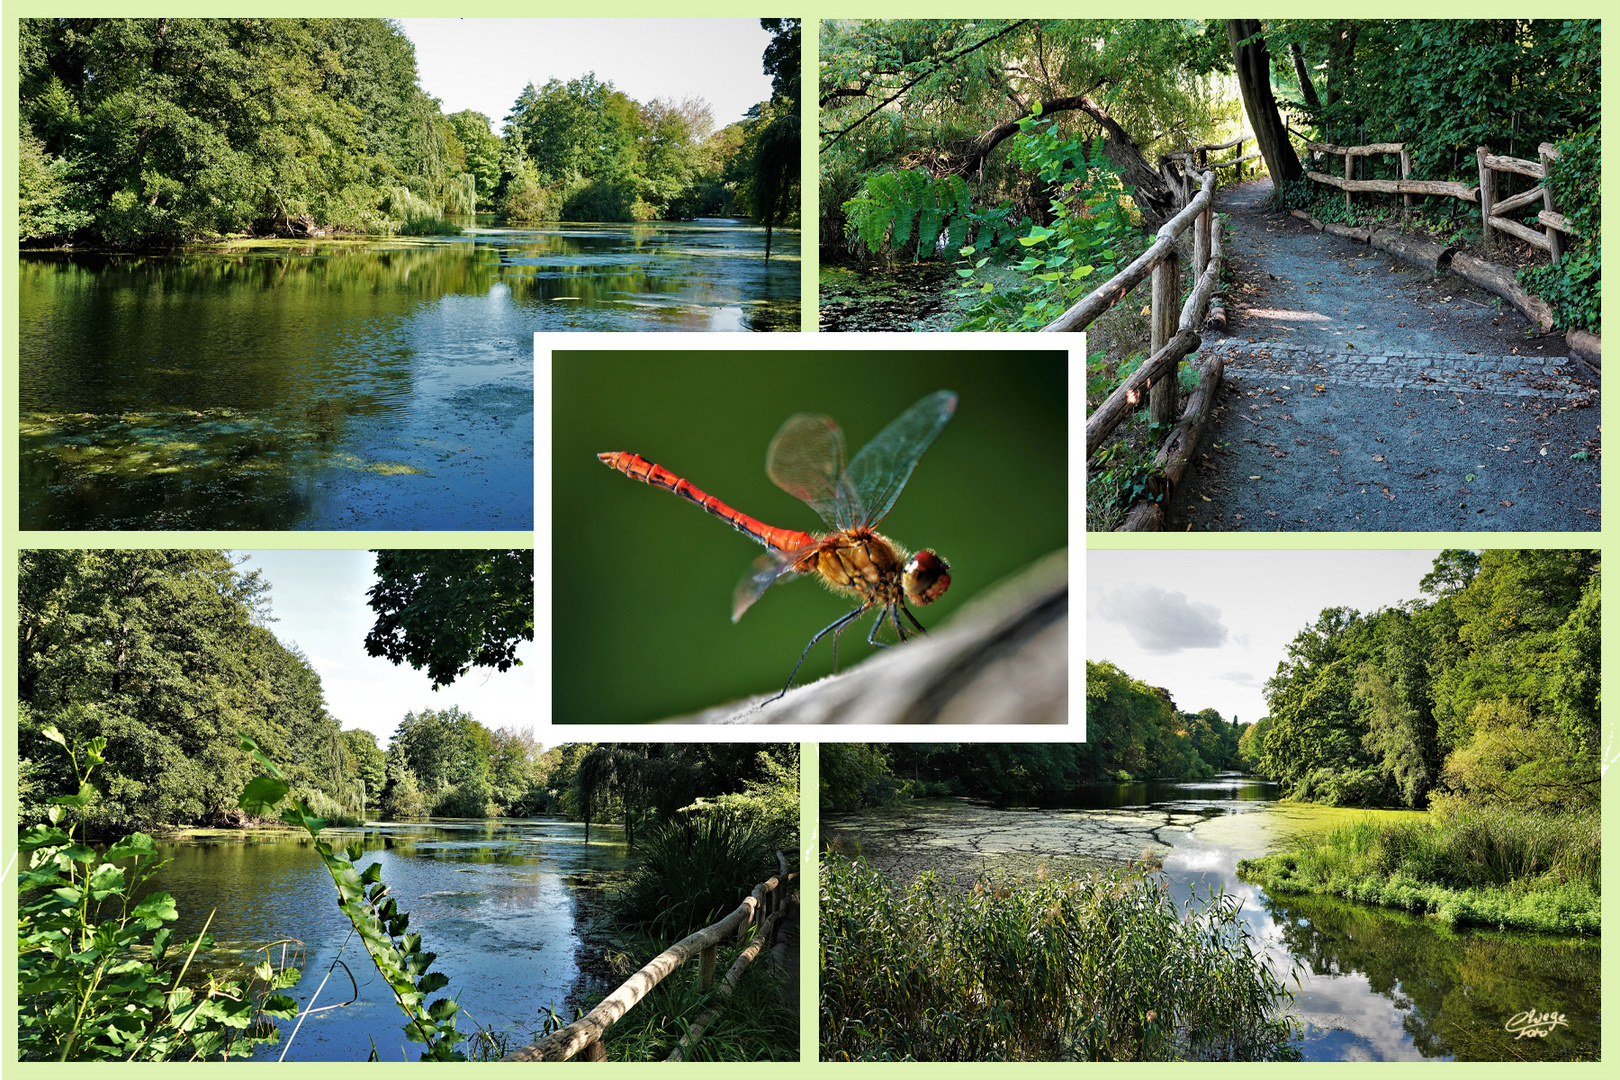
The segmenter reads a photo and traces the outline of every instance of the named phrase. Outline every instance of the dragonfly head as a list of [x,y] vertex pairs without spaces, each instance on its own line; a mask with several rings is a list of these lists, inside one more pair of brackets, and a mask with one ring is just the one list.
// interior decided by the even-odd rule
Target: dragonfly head
[[903,567],[902,587],[906,598],[911,604],[922,606],[937,600],[948,588],[951,582],[949,567],[944,559],[931,550],[923,550],[912,556]]

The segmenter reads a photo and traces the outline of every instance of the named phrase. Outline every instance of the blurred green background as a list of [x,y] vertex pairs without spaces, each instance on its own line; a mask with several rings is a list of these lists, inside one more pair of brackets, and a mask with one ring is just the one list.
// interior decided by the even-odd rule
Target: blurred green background
[[[763,548],[683,498],[631,479],[595,459],[601,451],[637,452],[733,507],[776,527],[827,532],[815,511],[776,487],[765,474],[766,446],[782,422],[794,412],[824,412],[839,421],[850,457],[911,405],[934,390],[951,389],[961,398],[956,414],[924,456],[879,531],[910,551],[933,547],[951,564],[952,587],[940,601],[913,612],[929,630],[943,625],[960,604],[1067,542],[1067,357],[1064,353],[939,350],[560,352],[553,353],[553,723],[632,723],[681,715],[737,698],[780,689],[810,636],[854,606],[810,579],[780,578],[735,625],[730,620],[731,593]],[[839,641],[840,669],[867,658],[868,617]],[[795,686],[834,670],[829,639],[807,658]]]

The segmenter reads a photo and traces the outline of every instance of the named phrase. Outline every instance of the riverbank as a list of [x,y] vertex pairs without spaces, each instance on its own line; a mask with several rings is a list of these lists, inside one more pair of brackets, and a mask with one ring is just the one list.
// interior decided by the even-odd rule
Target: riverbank
[[1361,821],[1321,834],[1295,837],[1287,851],[1237,862],[1238,875],[1274,894],[1329,894],[1357,902],[1436,916],[1450,926],[1471,925],[1567,934],[1600,933],[1601,887],[1600,836],[1597,812],[1556,813],[1504,808],[1458,808],[1433,812],[1428,820],[1392,822]]

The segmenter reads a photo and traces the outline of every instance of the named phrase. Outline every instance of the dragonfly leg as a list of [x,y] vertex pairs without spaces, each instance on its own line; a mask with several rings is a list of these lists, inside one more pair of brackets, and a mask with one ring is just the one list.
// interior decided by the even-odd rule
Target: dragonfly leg
[[766,705],[782,698],[791,686],[804,660],[813,646],[829,633],[835,633],[835,648],[837,639],[836,635],[862,614],[867,609],[864,605],[841,617],[819,631],[806,646],[782,690],[772,698],[761,704]]
[[916,627],[917,631],[925,635],[928,634],[926,630],[903,603],[897,605],[914,627]]
[[868,643],[876,647],[883,648],[890,648],[888,644],[877,640],[875,636],[883,624],[884,618],[893,608],[886,608],[880,610],[877,618],[868,636]]

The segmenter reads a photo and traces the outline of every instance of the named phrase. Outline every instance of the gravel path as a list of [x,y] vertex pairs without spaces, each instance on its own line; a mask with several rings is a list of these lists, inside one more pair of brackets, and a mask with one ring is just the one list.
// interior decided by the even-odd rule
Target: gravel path
[[1262,179],[1222,192],[1216,208],[1230,215],[1225,246],[1231,269],[1229,337],[1204,342],[1225,360],[1224,386],[1197,457],[1170,507],[1171,530],[1448,531],[1594,531],[1599,529],[1599,386],[1580,362],[1563,354],[1563,338],[1527,336],[1527,321],[1502,300],[1450,274],[1431,275],[1370,247],[1337,238],[1269,208],[1270,182]]

